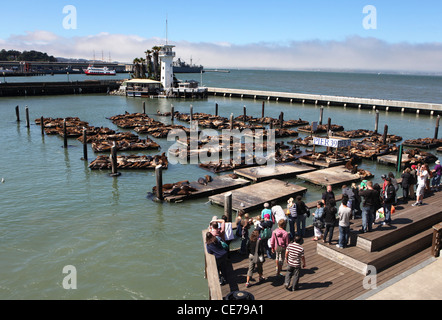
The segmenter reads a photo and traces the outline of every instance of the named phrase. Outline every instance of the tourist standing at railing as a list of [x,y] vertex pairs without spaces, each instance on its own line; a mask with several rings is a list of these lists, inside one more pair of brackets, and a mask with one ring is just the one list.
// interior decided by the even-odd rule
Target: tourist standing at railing
[[301,267],[304,268],[306,267],[306,263],[303,246],[301,246],[302,238],[297,235],[294,240],[288,245],[285,256],[285,259],[287,263],[287,273],[286,273],[284,285],[286,289],[290,290],[290,283],[292,283],[291,290],[294,291],[298,289],[300,274]]
[[227,250],[224,249],[220,241],[210,232],[206,232],[206,248],[208,253],[214,255],[219,275],[219,279],[221,286],[227,282],[226,270]]
[[334,199],[329,199],[326,204],[324,208],[324,222],[325,226],[323,238],[323,242],[327,244],[327,235],[329,236],[328,241],[330,245],[333,237],[334,229],[336,222],[337,209],[336,208],[336,203]]
[[442,167],[439,160],[438,160],[434,163],[436,164],[432,171],[433,173],[432,183],[431,187],[432,191],[438,191],[439,189],[442,173]]
[[322,202],[326,205],[329,199],[334,199],[332,200],[336,201],[334,193],[332,190],[332,186],[331,185],[327,185],[326,190],[327,191],[322,194]]
[[335,245],[339,248],[343,248],[347,247],[349,238],[350,228],[350,219],[352,214],[352,210],[347,206],[347,199],[344,197],[342,200],[341,205],[338,212],[339,220],[339,241],[337,245]]
[[264,245],[264,241],[260,237],[260,233],[258,230],[254,230],[251,235],[248,243],[247,248],[249,256],[249,265],[247,274],[246,287],[247,289],[250,285],[250,278],[252,277],[255,266],[257,271],[259,275],[259,282],[266,280],[263,276],[263,264],[265,260],[264,254],[265,250]]
[[297,231],[297,235],[301,237],[305,237],[306,223],[306,219],[310,216],[310,212],[308,207],[307,206],[302,200],[302,196],[299,194],[296,198],[296,203],[297,217],[296,221]]
[[426,181],[428,178],[428,172],[426,169],[425,165],[418,164],[417,173],[417,183],[416,198],[416,202],[411,206],[417,206],[422,205],[422,201],[424,196]]
[[382,225],[386,225],[390,226],[391,224],[391,208],[395,201],[396,197],[395,187],[391,184],[391,180],[389,176],[386,179],[386,184],[385,189],[383,193],[383,202],[384,202],[383,206],[384,220],[382,224]]
[[415,186],[417,182],[417,169],[416,165],[412,165],[410,170],[411,178],[409,190],[409,196],[411,200],[415,200],[416,198],[415,190]]
[[289,243],[289,235],[286,231],[286,220],[280,219],[278,222],[278,227],[272,232],[271,243],[271,247],[272,251],[275,255],[276,265],[276,275],[279,276],[284,262],[285,256],[285,251]]
[[360,188],[359,193],[364,199],[362,206],[362,227],[360,231],[363,233],[372,231],[372,225],[374,221],[375,208],[376,198],[379,197],[378,192],[373,189],[373,185],[372,181],[368,181],[365,189]]
[[287,204],[288,216],[287,214],[289,224],[290,236],[290,240],[293,240],[295,236],[296,229],[297,213],[296,205],[293,201],[295,200],[292,198],[290,198],[287,203],[289,204]]
[[407,203],[410,198],[410,185],[412,184],[413,180],[412,181],[413,178],[410,172],[411,172],[410,168],[406,168],[403,172],[401,176],[402,179],[401,184],[403,192],[403,202],[406,203]]

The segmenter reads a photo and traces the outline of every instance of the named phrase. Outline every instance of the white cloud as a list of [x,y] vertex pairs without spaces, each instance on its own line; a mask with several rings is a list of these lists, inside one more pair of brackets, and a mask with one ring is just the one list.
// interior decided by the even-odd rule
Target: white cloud
[[[206,42],[194,43],[184,41],[178,42],[168,41],[175,46],[176,56],[188,61],[193,58],[194,63],[201,64],[208,68],[255,68],[278,69],[345,69],[407,71],[432,72],[442,72],[442,43],[424,43],[418,44],[404,43],[390,43],[374,38],[366,38],[356,36],[340,41],[322,41],[318,40],[304,41],[296,41],[282,44],[265,42],[240,45],[228,43],[210,43]],[[0,39],[0,45],[6,49],[29,50],[38,50],[46,52],[50,55],[72,58],[92,58],[94,50],[97,60],[101,58],[102,51],[106,60],[110,52],[113,60],[125,62],[130,62],[136,57],[144,56],[145,50],[164,43],[164,39],[156,38],[145,38],[135,35],[101,33],[83,37],[66,38],[47,31],[28,32],[24,35],[12,35],[7,39]]]

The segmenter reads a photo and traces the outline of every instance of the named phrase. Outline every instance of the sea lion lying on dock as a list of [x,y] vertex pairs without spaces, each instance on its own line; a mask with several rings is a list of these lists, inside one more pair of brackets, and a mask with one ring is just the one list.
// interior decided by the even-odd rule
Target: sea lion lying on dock
[[197,181],[199,184],[206,185],[207,185],[207,181],[206,178],[200,177],[200,179],[199,177]]

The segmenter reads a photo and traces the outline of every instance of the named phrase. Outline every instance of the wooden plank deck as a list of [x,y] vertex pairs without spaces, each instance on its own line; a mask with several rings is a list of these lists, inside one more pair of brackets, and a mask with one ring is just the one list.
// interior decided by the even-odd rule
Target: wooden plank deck
[[[397,164],[397,155],[395,154],[387,154],[389,155],[378,156],[377,158],[377,162],[383,164],[388,165],[392,165],[396,166]],[[401,164],[404,165],[412,161],[408,158],[408,154],[404,153],[403,153],[401,161]]]
[[[301,186],[275,179],[268,180],[230,191],[232,192],[232,209],[237,211],[242,210],[246,212],[261,208],[262,208],[264,203],[273,201],[286,200],[299,194],[304,194],[307,190],[307,188]],[[210,196],[209,200],[213,203],[223,206],[224,204],[225,193]]]
[[244,168],[233,171],[236,174],[251,180],[255,182],[265,180],[276,178],[286,178],[296,176],[296,175],[316,170],[316,168],[309,166],[295,163],[291,162],[292,163],[279,163],[273,166],[268,166],[268,165],[251,168]]
[[302,174],[298,175],[297,178],[321,186],[325,186],[329,185],[334,186],[345,184],[348,184],[352,182],[361,180],[360,174],[353,174],[347,170],[344,165],[323,169]]
[[[313,228],[308,228],[303,244],[306,260],[306,268],[301,270],[301,275],[299,283],[299,290],[294,292],[286,290],[283,285],[285,277],[276,277],[275,261],[267,258],[263,266],[265,281],[258,283],[258,273],[254,272],[250,288],[245,288],[248,265],[248,259],[246,255],[242,255],[237,251],[232,251],[230,255],[228,279],[229,283],[221,287],[222,295],[226,296],[229,292],[238,290],[250,292],[258,300],[350,300],[355,299],[369,292],[363,285],[364,275],[352,270],[317,253],[318,242],[312,241],[313,235]],[[380,286],[426,260],[432,258],[429,246],[422,250],[418,250],[413,254],[384,269],[377,272],[376,277],[376,285]],[[442,204],[442,191],[424,199],[424,203],[438,205]],[[340,231],[335,227],[332,247],[335,247]],[[361,222],[357,219],[352,221],[352,228],[359,227]],[[413,207],[413,212],[417,213],[421,207]],[[284,263],[282,273],[286,273],[286,264]],[[404,210],[412,204],[404,206]],[[411,246],[413,238],[409,239]]]
[[213,177],[213,181],[209,182],[207,185],[203,185],[195,181],[188,184],[198,190],[186,195],[165,196],[164,199],[169,202],[175,202],[180,201],[212,195],[223,192],[243,187],[251,183],[249,181],[242,178],[233,179],[228,175],[222,175]]

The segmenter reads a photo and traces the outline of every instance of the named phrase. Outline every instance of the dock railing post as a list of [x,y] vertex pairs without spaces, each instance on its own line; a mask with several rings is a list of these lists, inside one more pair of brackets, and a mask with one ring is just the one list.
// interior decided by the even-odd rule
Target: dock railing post
[[228,192],[225,194],[224,201],[224,215],[226,215],[228,221],[225,222],[231,222],[232,220],[232,192]]
[[438,139],[439,124],[440,120],[440,115],[437,116],[437,117],[435,129],[434,139]]
[[156,186],[156,196],[159,201],[163,201],[163,192],[162,188],[163,184],[162,179],[162,165],[157,165],[155,168]]

